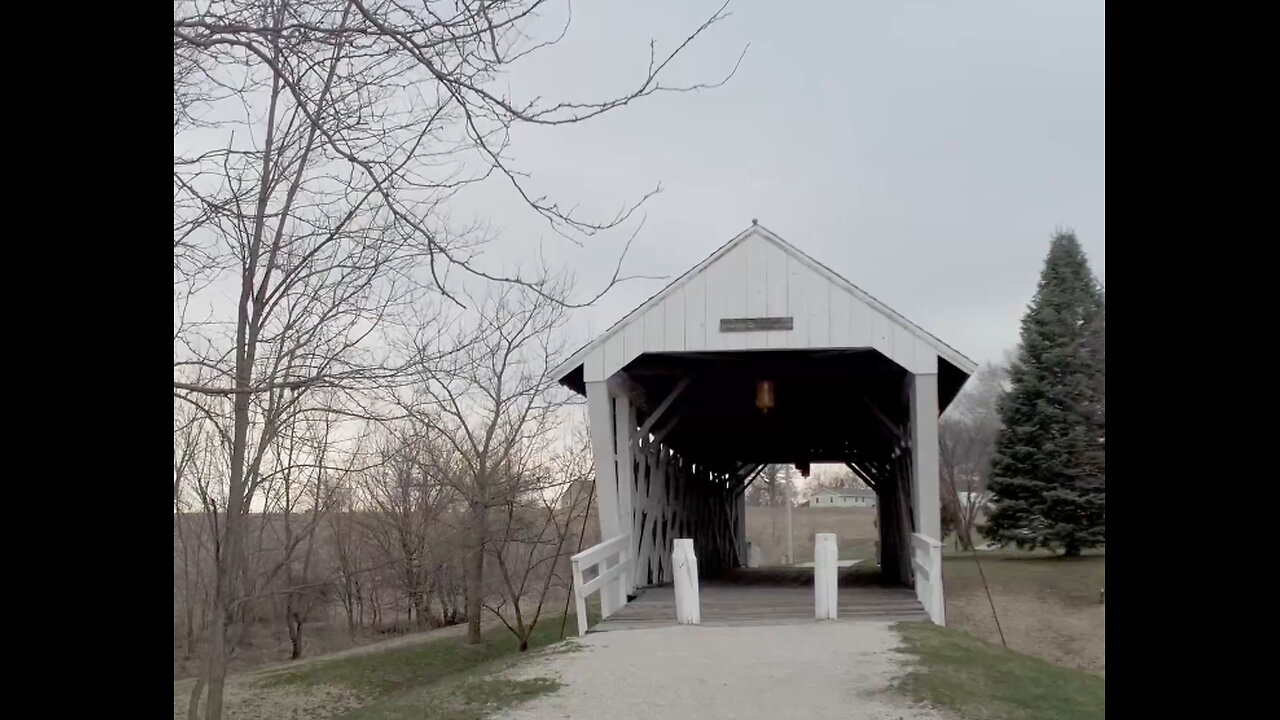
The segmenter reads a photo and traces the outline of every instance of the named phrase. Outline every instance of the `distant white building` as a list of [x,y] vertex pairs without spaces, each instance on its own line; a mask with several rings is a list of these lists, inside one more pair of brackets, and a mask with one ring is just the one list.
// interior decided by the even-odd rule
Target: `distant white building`
[[877,498],[874,492],[870,490],[850,489],[837,489],[823,488],[814,493],[809,499],[808,503],[810,507],[875,507]]
[[985,492],[957,492],[957,498],[961,508],[966,510],[973,509],[977,509],[981,512],[986,512],[990,511],[992,505],[990,495]]

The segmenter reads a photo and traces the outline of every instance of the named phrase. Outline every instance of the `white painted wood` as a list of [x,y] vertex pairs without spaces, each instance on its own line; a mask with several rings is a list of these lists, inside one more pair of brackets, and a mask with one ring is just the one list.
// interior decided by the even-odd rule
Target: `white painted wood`
[[912,453],[912,501],[915,508],[916,528],[918,532],[927,537],[940,540],[942,535],[940,509],[938,439],[938,376],[934,374],[911,375],[911,394],[910,421]]
[[[764,241],[758,238],[751,238],[743,245],[747,250],[747,296],[746,317],[764,317],[767,313],[768,281],[767,260]],[[750,332],[744,334],[747,348],[756,349],[767,347],[766,332]]]
[[739,558],[742,565],[746,565],[749,557],[746,527],[746,494],[744,489],[737,492],[735,500],[736,504],[735,513],[735,518],[736,522],[735,531],[737,543],[739,547]]
[[[726,269],[723,279],[722,291],[725,298],[723,318],[747,317],[748,271],[748,253],[745,244],[735,248],[722,259]],[[747,347],[747,333],[719,333],[718,323],[720,318],[715,318],[716,332],[721,336],[723,349],[739,350]]]
[[[607,540],[613,539],[623,534],[619,511],[618,490],[613,448],[614,436],[612,399],[606,382],[585,382],[587,396],[588,416],[596,476],[596,495],[601,537]],[[607,617],[625,604],[625,595],[620,603],[617,592],[604,592],[601,597],[602,616]]]
[[700,605],[698,583],[698,567],[692,538],[678,538],[674,540],[672,555],[673,579],[677,619],[678,624],[700,624]]
[[882,312],[871,310],[871,339],[870,346],[878,351],[887,358],[892,359],[890,324],[887,317]]
[[604,363],[605,367],[616,368],[621,368],[628,360],[626,355],[625,340],[625,333],[618,333],[611,336],[603,345],[604,353]]
[[642,319],[645,326],[645,342],[644,351],[660,351],[664,349],[666,334],[666,313],[664,304],[658,304],[644,315]]
[[721,261],[726,267],[723,289],[725,293],[725,317],[745,317],[747,313],[748,252],[745,243],[725,255]]
[[854,298],[850,301],[849,347],[871,347],[871,320],[872,308],[866,303]]
[[814,560],[815,618],[819,620],[830,619],[837,619],[838,609],[838,550],[837,535],[829,533],[815,533]]
[[896,324],[891,324],[892,340],[892,352],[891,359],[909,372],[916,372],[915,343],[915,336],[906,328]]
[[[784,317],[792,314],[788,310],[789,291],[789,259],[787,253],[779,246],[773,243],[763,242],[766,273],[766,300],[765,317]],[[766,348],[786,348],[798,343],[793,331],[768,331],[764,333]]]
[[810,272],[805,279],[805,300],[808,328],[808,347],[817,348],[830,347],[830,289],[828,283],[820,282],[815,273]]
[[943,587],[942,562],[942,542],[917,533],[912,533],[912,558],[917,598],[935,624],[945,626],[945,601]]
[[685,338],[685,323],[686,317],[685,288],[681,287],[674,290],[664,302],[665,324],[665,335],[662,348],[667,351],[682,351],[686,349]]
[[[570,557],[577,621],[580,636],[587,632],[586,600],[592,593],[601,592],[602,616],[607,617],[614,611],[604,612],[607,598],[616,597],[616,588],[625,587],[633,573],[633,556],[630,550],[632,536],[628,533],[607,540]],[[584,571],[597,567],[597,576],[588,582],[584,582]],[[622,599],[624,605],[627,598],[623,594]]]
[[706,279],[705,296],[705,314],[704,321],[706,329],[704,348],[708,350],[718,350],[723,348],[725,344],[725,335],[719,332],[719,319],[727,316],[727,293],[726,289],[728,268],[724,263],[717,263],[708,267],[704,274]]
[[836,286],[828,284],[830,309],[829,318],[829,342],[832,347],[852,347],[850,328],[851,305],[854,301],[853,296]]
[[[624,394],[618,394],[614,400],[615,458],[618,492],[619,523],[620,531],[629,533],[634,523],[633,506],[635,492],[634,481],[634,461],[632,440],[636,431],[635,414],[628,397]],[[625,596],[635,589],[633,574],[628,574],[623,590],[622,605],[626,603]]]
[[604,350],[602,346],[593,349],[583,362],[584,370],[584,381],[588,382],[597,381],[602,381],[606,379],[605,371]]
[[[685,289],[685,312],[684,327],[685,337],[684,344],[686,348],[702,349],[707,347],[707,304],[706,299],[707,275],[704,273],[693,276],[688,283]],[[715,327],[718,334],[718,317]]]
[[[927,369],[940,355],[969,375],[976,370],[976,364],[821,264],[763,228],[753,227],[735,238],[558,366],[552,373],[560,379],[582,363],[585,381],[603,380],[643,352],[770,348],[873,347],[910,370]],[[793,316],[793,331],[719,333],[718,324],[722,317]],[[621,342],[609,345],[613,335],[625,336]]]
[[806,283],[810,272],[806,265],[797,258],[788,256],[787,261],[788,276],[787,299],[787,313],[793,317],[794,327],[788,337],[789,341],[803,347],[810,347],[809,328],[809,320],[806,301],[807,295]]
[[941,514],[939,488],[938,425],[938,376],[934,374],[913,374],[910,379],[910,423],[912,463],[911,496],[916,526],[913,554],[917,595],[934,622],[940,625],[946,624],[942,579],[941,554]]

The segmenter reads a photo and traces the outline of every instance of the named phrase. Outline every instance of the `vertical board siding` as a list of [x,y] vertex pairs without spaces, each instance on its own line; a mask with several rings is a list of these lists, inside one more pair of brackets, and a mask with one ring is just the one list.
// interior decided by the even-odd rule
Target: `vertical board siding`
[[810,347],[809,326],[806,298],[805,272],[808,268],[796,258],[788,256],[787,261],[788,282],[787,293],[788,300],[787,304],[788,312],[793,318],[794,324],[790,336],[791,341],[795,347]]
[[664,303],[658,303],[647,310],[642,319],[645,327],[645,351],[661,351],[665,341],[665,312]]
[[871,347],[871,316],[873,311],[869,304],[862,300],[851,295],[850,332],[850,347]]
[[634,322],[627,324],[623,331],[625,338],[626,358],[625,362],[628,363],[644,352],[646,347],[645,338],[645,329],[643,318],[637,318],[638,322]]
[[807,267],[804,279],[805,288],[806,306],[809,328],[809,338],[808,347],[830,347],[830,284]]
[[[725,305],[723,317],[731,318],[747,316],[747,286],[748,272],[746,243],[733,249],[720,259],[725,265],[724,285]],[[734,350],[746,349],[745,333],[721,333],[722,348]],[[716,330],[718,331],[718,317]]]
[[852,296],[842,289],[830,284],[829,344],[833,347],[850,347],[849,331]]
[[915,349],[916,339],[914,334],[906,328],[896,323],[892,323],[892,352],[891,359],[909,371],[914,371],[916,367],[915,358]]
[[[788,309],[789,269],[789,255],[773,242],[764,242],[766,277],[766,300],[765,315],[771,317],[783,317],[791,314]],[[797,329],[790,331],[769,331],[765,333],[765,346],[771,348],[784,348],[796,346],[795,334]]]
[[[603,380],[645,352],[717,351],[753,349],[872,348],[912,372],[936,372],[938,349],[921,332],[876,307],[855,290],[830,278],[827,272],[764,235],[750,233],[700,271],[668,290],[659,300],[634,316],[583,356],[584,376],[587,381]],[[793,330],[721,333],[719,327],[721,318],[792,317]]]
[[664,302],[665,322],[665,338],[662,348],[667,351],[685,351],[685,286],[675,288]]
[[[764,317],[767,312],[767,259],[765,249],[766,241],[753,237],[745,243],[747,254],[747,294],[746,317]],[[766,347],[765,332],[745,333],[746,347],[753,349]]]
[[727,316],[727,295],[726,286],[727,266],[719,260],[707,268],[704,274],[706,278],[705,297],[706,349],[711,350],[723,349],[725,345],[723,336],[719,331],[719,319]]
[[623,367],[628,360],[626,355],[625,340],[625,333],[621,332],[616,332],[608,338],[604,344],[604,352],[605,372],[611,375],[611,369]]
[[882,313],[872,308],[871,315],[871,346],[887,357],[892,358],[891,350],[890,331],[890,323],[887,317]]
[[707,279],[705,275],[701,274],[691,279],[685,289],[685,351],[707,350],[707,323],[706,312],[707,308],[706,295]]

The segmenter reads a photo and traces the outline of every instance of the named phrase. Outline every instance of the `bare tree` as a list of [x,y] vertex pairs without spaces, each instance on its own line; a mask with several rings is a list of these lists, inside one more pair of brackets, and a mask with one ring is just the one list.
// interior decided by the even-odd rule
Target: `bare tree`
[[[433,456],[433,471],[455,491],[465,508],[465,530],[468,642],[481,643],[480,617],[484,602],[484,560],[491,534],[490,511],[505,507],[521,492],[522,474],[538,454],[547,450],[561,411],[570,400],[567,393],[559,389],[548,373],[563,349],[558,337],[566,318],[564,304],[554,298],[564,292],[563,286],[553,289],[553,294],[528,292],[516,286],[505,286],[476,303],[473,323],[454,340],[460,349],[429,369],[424,368],[408,411],[442,451]],[[432,353],[433,348],[421,348],[422,353]]]
[[594,475],[589,453],[583,454],[580,446],[570,445],[547,460],[535,459],[531,466],[521,469],[503,508],[491,547],[498,573],[498,600],[485,605],[516,636],[520,652],[528,649],[530,638],[540,619],[557,579],[561,580],[559,588],[568,591],[568,583],[556,571],[575,549],[573,541],[579,534],[574,532],[585,519],[589,508],[589,496],[577,491]]
[[394,568],[395,576],[406,601],[405,607],[410,625],[422,628],[428,626],[432,564],[430,557],[429,538],[444,504],[449,498],[449,487],[435,475],[434,465],[438,454],[424,446],[430,439],[402,429],[388,437],[381,452],[382,464],[365,475],[362,492],[372,512],[364,518],[364,530],[386,564]]
[[[498,90],[498,77],[518,60],[550,44],[529,38],[522,29],[544,2],[477,2],[405,4],[351,0],[188,0],[174,3],[174,145],[175,395],[199,408],[226,452],[217,491],[203,495],[214,535],[214,622],[209,659],[207,718],[220,720],[226,672],[253,583],[248,578],[249,515],[260,498],[263,459],[295,415],[322,408],[350,415],[369,415],[368,390],[396,378],[403,365],[385,351],[388,330],[429,292],[457,299],[447,280],[451,271],[547,293],[543,277],[505,276],[476,263],[479,227],[451,225],[442,209],[460,188],[492,178],[502,179],[535,215],[563,234],[585,236],[620,226],[630,218],[639,201],[602,220],[584,217],[529,189],[526,174],[509,160],[509,133],[517,124],[564,125],[589,119],[655,93],[712,86],[671,87],[659,80],[669,63],[693,39],[724,16],[723,7],[666,55],[655,55],[634,87],[594,102],[522,100]],[[315,389],[340,391],[321,403],[310,400]],[[617,270],[601,292],[620,279]]]
[[939,422],[939,455],[944,505],[954,509],[957,539],[963,549],[973,549],[973,533],[986,505],[986,481],[1000,425],[997,402],[1002,392],[1005,379],[1004,367],[988,363],[977,372],[959,396],[955,398]]

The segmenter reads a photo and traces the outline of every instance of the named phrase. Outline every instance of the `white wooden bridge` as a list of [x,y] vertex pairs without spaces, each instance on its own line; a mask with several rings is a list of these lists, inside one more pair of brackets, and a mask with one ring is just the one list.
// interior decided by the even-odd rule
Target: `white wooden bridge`
[[[815,617],[815,612],[846,617],[925,617],[943,625],[937,419],[977,366],[972,361],[771,232],[754,224],[564,361],[554,373],[564,385],[586,396],[595,463],[602,543],[575,556],[575,592],[581,610],[587,596],[599,592],[605,630],[675,621],[675,539],[690,539],[689,560],[696,564],[702,623],[773,622]],[[806,476],[811,463],[844,463],[876,492],[880,509],[881,585],[844,581],[866,573],[851,567],[837,583],[833,544],[829,576],[812,570],[806,583],[773,575],[771,583],[746,583],[745,490],[766,463],[794,463]]]

